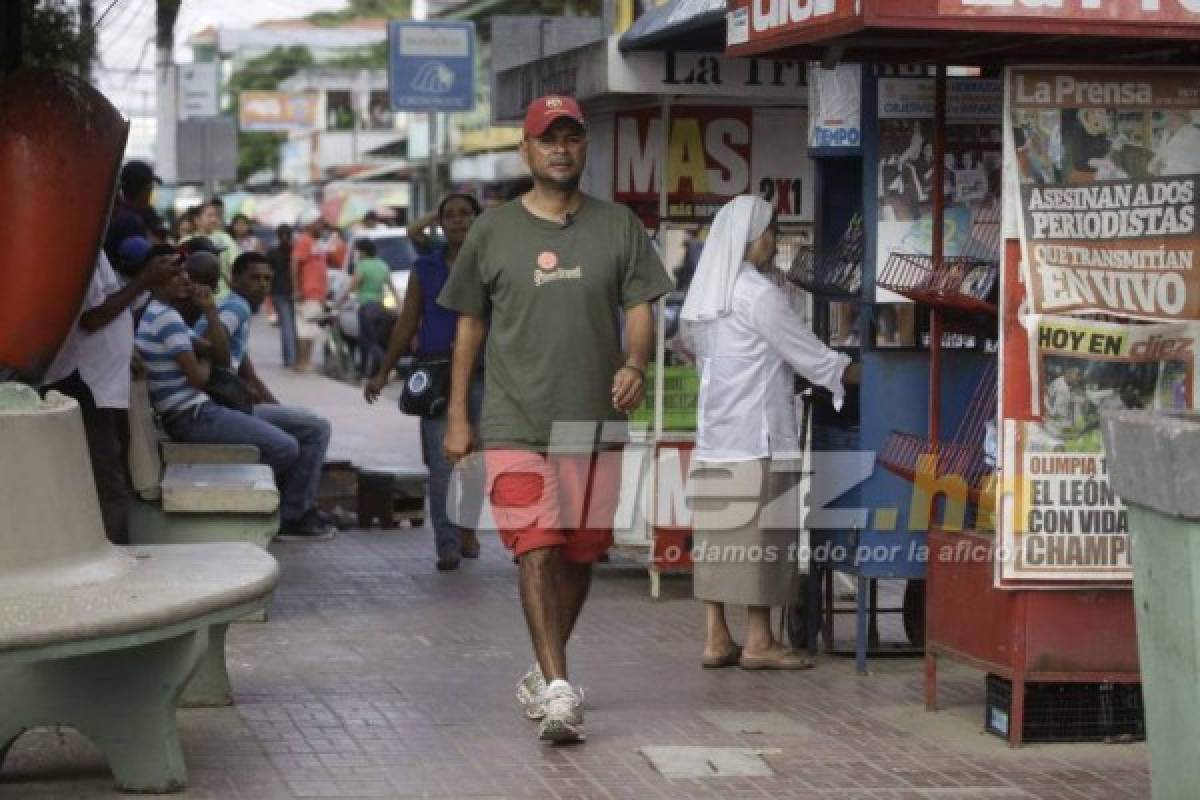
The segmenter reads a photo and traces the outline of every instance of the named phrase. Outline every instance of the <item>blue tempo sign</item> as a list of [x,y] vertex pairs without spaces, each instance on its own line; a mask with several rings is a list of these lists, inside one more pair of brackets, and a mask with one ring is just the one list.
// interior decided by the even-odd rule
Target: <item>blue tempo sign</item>
[[814,127],[810,147],[825,148],[841,147],[846,148],[855,148],[861,146],[861,137],[859,129],[843,127]]
[[469,22],[429,22],[391,21],[388,27],[389,75],[389,96],[392,111],[424,112],[473,110],[475,103],[475,49],[474,24]]

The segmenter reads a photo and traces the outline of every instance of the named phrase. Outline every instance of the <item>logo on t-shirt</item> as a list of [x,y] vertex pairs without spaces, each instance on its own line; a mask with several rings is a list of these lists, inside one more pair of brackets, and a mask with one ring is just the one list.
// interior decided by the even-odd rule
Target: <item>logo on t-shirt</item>
[[543,270],[539,264],[539,268],[533,271],[533,284],[537,287],[545,283],[552,283],[558,281],[577,281],[583,277],[583,266],[577,266],[569,270],[560,270],[557,266],[550,270]]
[[537,257],[537,265],[538,269],[544,272],[554,272],[558,267],[558,258],[556,254],[550,251],[544,251]]

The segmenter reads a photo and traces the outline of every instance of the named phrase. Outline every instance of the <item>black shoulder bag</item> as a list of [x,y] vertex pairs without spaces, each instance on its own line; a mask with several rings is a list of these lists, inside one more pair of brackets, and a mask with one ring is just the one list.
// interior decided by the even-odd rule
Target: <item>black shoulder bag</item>
[[451,362],[448,356],[420,361],[406,379],[399,400],[399,408],[403,413],[428,419],[439,417],[445,412],[448,402],[451,372]]

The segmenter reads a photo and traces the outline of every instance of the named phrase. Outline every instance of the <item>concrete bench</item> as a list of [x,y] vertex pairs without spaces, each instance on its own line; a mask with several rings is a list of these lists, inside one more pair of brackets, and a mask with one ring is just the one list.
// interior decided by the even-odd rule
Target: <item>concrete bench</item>
[[162,463],[168,466],[175,464],[255,464],[260,462],[260,454],[257,447],[250,445],[176,442],[163,437],[159,440],[159,449]]
[[130,423],[130,468],[137,497],[132,504],[129,521],[130,543],[137,544],[189,543],[221,541],[245,541],[265,548],[279,530],[279,496],[270,467],[258,463],[258,448],[246,445],[199,444],[162,441],[154,422],[144,381],[134,381],[131,394]]
[[120,789],[138,792],[178,791],[186,786],[186,773],[175,716],[178,704],[221,705],[233,702],[223,647],[229,622],[263,607],[278,581],[278,564],[261,548],[245,543],[113,547],[104,536],[77,403],[53,392],[43,403],[32,390],[17,391],[0,386],[0,450],[21,456],[0,464],[0,624],[0,764],[21,732],[37,727],[62,725],[77,729],[105,753]]

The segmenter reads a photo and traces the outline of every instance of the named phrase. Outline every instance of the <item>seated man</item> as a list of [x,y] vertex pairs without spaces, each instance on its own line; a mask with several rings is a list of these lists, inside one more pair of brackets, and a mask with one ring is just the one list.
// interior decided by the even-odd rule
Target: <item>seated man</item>
[[[258,447],[264,462],[272,467],[281,490],[283,508],[289,509],[301,504],[293,498],[300,483],[292,478],[301,451],[296,439],[265,420],[214,403],[203,390],[211,375],[212,363],[229,363],[229,342],[210,288],[193,284],[185,269],[166,282],[152,289],[152,297],[137,327],[136,346],[145,366],[151,402],[170,437],[185,442],[250,444]],[[210,333],[206,348],[211,354],[212,361],[198,359],[191,332],[174,306],[193,302],[207,321]],[[310,524],[314,534],[304,538],[331,538],[329,529]],[[304,528],[304,520],[285,518],[285,525],[293,531]]]
[[[266,256],[255,251],[246,251],[233,261],[231,293],[220,303],[218,317],[229,340],[230,363],[246,385],[254,400],[253,414],[294,437],[299,446],[299,457],[287,476],[283,492],[281,538],[310,538],[332,535],[332,531],[315,506],[320,477],[331,435],[330,422],[306,409],[279,404],[271,391],[258,377],[247,351],[250,331],[250,317],[262,304],[270,291],[273,275],[272,267]],[[209,318],[199,318],[194,327],[197,336],[206,337],[210,330]],[[215,282],[216,274],[206,279]]]

